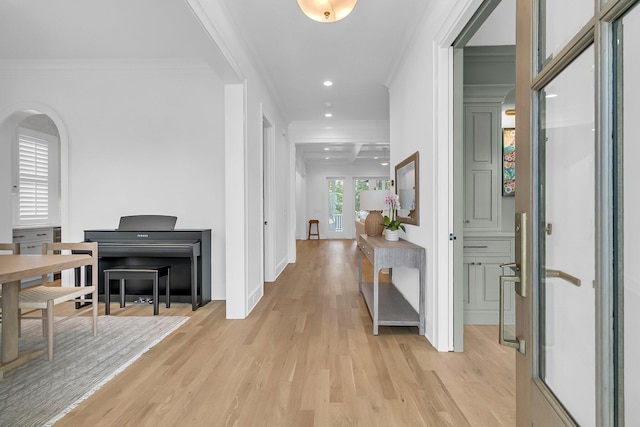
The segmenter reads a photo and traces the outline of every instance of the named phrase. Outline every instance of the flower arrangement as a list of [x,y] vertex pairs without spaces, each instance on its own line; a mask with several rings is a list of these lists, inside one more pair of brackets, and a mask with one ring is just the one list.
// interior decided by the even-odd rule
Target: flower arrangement
[[401,222],[397,220],[396,215],[396,211],[400,208],[399,197],[397,194],[388,193],[385,197],[385,204],[389,206],[390,216],[384,216],[384,228],[393,231],[400,229],[406,231],[404,226]]

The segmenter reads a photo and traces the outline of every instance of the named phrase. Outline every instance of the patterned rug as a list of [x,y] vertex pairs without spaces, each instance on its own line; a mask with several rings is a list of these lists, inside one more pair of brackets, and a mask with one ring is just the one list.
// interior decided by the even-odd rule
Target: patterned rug
[[93,337],[91,331],[91,318],[77,317],[57,319],[55,324],[54,361],[48,362],[46,354],[46,338],[42,336],[41,320],[23,320],[21,337],[19,343],[20,351],[44,349],[44,354],[22,366],[5,373],[5,379],[0,381],[0,426],[50,426],[132,363],[144,353],[163,339],[190,318],[179,316],[147,316],[143,317],[129,316],[98,316],[98,335]]

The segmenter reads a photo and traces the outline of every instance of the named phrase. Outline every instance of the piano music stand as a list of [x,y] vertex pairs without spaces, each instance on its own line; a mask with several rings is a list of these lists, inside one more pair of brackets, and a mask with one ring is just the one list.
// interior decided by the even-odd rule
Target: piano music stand
[[173,231],[177,220],[176,216],[154,215],[135,215],[133,216],[121,216],[119,224],[118,231]]

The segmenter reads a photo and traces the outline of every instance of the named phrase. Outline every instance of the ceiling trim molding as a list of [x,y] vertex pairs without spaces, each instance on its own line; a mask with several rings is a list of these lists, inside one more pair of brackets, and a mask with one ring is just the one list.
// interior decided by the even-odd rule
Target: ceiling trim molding
[[213,42],[220,50],[229,63],[231,67],[241,80],[248,80],[252,77],[248,71],[253,71],[270,96],[285,121],[289,120],[288,112],[283,101],[276,88],[271,75],[267,71],[261,58],[248,40],[242,26],[233,17],[224,1],[217,2],[197,0],[186,0],[195,15],[211,38]]
[[294,121],[289,126],[288,135],[291,142],[296,144],[303,143],[384,143],[388,144],[390,140],[389,120],[346,120],[344,121],[332,121],[331,125],[323,121]]
[[60,59],[45,60],[41,59],[33,60],[27,60],[23,59],[15,60],[7,59],[2,61],[0,65],[0,70],[115,70],[179,70],[204,71],[213,72],[213,70],[205,60],[198,58],[189,58],[161,59],[157,58],[155,59]]
[[511,84],[488,84],[484,85],[464,85],[464,102],[503,102],[509,92],[514,89],[515,85]]

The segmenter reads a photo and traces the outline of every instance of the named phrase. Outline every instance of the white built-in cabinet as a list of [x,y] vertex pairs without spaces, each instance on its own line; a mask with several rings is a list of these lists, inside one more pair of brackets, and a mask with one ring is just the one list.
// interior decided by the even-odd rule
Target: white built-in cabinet
[[[469,324],[498,324],[499,308],[499,276],[512,274],[510,269],[499,267],[512,261],[514,241],[513,236],[503,230],[502,217],[502,151],[501,104],[497,102],[475,103],[465,103],[464,112],[464,240],[463,259],[464,289],[464,323]],[[508,291],[505,306],[505,318],[508,322],[514,318],[514,300],[513,291]]]

